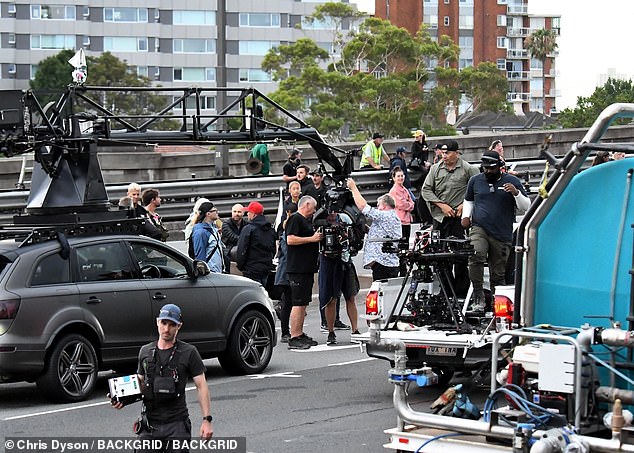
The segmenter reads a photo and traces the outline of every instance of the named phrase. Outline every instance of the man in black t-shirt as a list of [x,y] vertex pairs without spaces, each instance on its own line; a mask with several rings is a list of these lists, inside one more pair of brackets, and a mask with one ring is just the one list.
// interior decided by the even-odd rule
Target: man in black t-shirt
[[[139,439],[163,440],[161,452],[188,451],[171,449],[169,441],[173,439],[186,440],[191,439],[191,425],[185,397],[185,389],[188,379],[192,378],[198,392],[198,399],[203,416],[198,436],[205,439],[212,438],[213,430],[209,392],[205,376],[205,368],[200,355],[195,347],[175,338],[182,325],[181,309],[176,305],[167,303],[161,309],[157,318],[158,340],[145,345],[140,349],[137,373],[140,379],[143,399],[142,415],[135,425],[135,431]],[[115,402],[114,407],[120,410],[124,405]]]
[[318,256],[318,245],[322,237],[321,232],[315,232],[311,220],[312,216],[316,210],[316,200],[310,196],[303,196],[298,203],[298,210],[288,218],[285,229],[287,244],[287,274],[291,288],[292,300],[292,307],[290,321],[291,338],[288,344],[289,349],[307,349],[317,344],[314,340],[306,335],[303,331],[303,326],[306,313],[306,309],[312,298],[312,289],[314,281],[314,274],[317,270]]

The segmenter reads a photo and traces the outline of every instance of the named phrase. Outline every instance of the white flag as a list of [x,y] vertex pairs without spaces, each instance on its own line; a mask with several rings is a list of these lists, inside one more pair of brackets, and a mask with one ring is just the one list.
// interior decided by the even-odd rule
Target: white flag
[[76,68],[86,67],[86,60],[83,48],[80,48],[71,59],[68,60],[68,63],[72,65],[75,69]]

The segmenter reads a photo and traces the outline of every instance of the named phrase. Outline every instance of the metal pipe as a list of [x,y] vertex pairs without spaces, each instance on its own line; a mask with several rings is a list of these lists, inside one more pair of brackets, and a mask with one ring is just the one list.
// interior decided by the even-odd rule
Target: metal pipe
[[598,400],[605,402],[610,402],[612,403],[619,399],[626,404],[634,404],[634,390],[627,390],[613,387],[603,386],[599,386],[595,391],[595,395]]
[[616,290],[620,258],[627,213],[630,196],[630,192],[632,180],[632,169],[628,169],[627,174],[622,209],[622,213],[619,225],[618,235],[616,245],[613,267],[613,272],[610,293],[610,320],[614,321],[615,317],[616,295]]

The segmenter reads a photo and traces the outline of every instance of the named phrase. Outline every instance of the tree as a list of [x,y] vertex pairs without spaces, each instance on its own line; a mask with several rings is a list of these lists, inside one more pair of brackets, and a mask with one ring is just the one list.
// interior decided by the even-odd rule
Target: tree
[[[87,86],[138,87],[152,86],[148,77],[139,76],[125,63],[109,52],[104,52],[98,57],[87,56]],[[38,65],[38,70],[30,84],[31,88],[36,92],[42,104],[59,98],[60,93],[72,82],[72,67],[67,61],[75,54],[75,50],[62,50],[57,54],[42,60]],[[103,92],[97,101],[107,109],[114,113],[130,115],[146,115],[150,112],[157,112],[172,99],[149,92]],[[162,120],[161,124],[163,128],[173,129],[177,126],[176,121],[170,121]],[[126,120],[134,124],[139,124],[148,118],[132,119]]]
[[476,67],[468,67],[460,71],[460,85],[463,92],[472,102],[473,111],[510,111],[510,107],[507,101],[507,96],[508,82],[496,65],[490,62],[482,62]]
[[[593,94],[588,97],[578,97],[576,107],[572,109],[568,108],[564,109],[560,114],[558,119],[563,128],[584,127],[589,127],[603,110],[610,105],[614,103],[634,103],[634,83],[630,80],[622,80],[609,78],[605,84],[601,87],[596,88]],[[630,122],[630,119],[620,120],[625,123]]]
[[558,46],[556,42],[556,35],[553,30],[539,29],[534,32],[526,38],[524,44],[531,57],[541,61],[542,65],[542,112],[544,119],[546,114],[546,60],[547,58]]

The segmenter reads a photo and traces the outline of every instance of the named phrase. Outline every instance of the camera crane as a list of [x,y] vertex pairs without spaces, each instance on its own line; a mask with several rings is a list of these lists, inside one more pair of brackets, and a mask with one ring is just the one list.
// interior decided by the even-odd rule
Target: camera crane
[[[336,181],[342,181],[352,171],[352,153],[325,143],[318,131],[254,88],[220,88],[108,87],[86,86],[76,81],[65,89],[58,99],[43,106],[32,90],[0,90],[0,153],[7,157],[33,152],[35,159],[26,216],[15,216],[14,223],[23,225],[62,224],[77,224],[83,222],[111,221],[124,217],[123,213],[109,210],[110,205],[97,156],[97,147],[106,145],[124,148],[142,144],[171,145],[199,144],[206,145],[277,143],[288,141],[308,142],[314,150],[321,164],[329,165],[324,170]],[[121,99],[142,101],[147,97],[163,96],[167,103],[156,112],[137,114],[118,113],[115,108],[106,106],[106,99],[117,96]],[[222,91],[230,102],[212,115],[201,114],[206,96],[215,96]],[[335,153],[346,156],[343,165]],[[192,114],[187,111],[190,106],[196,111]],[[228,124],[240,124],[232,130]]]

